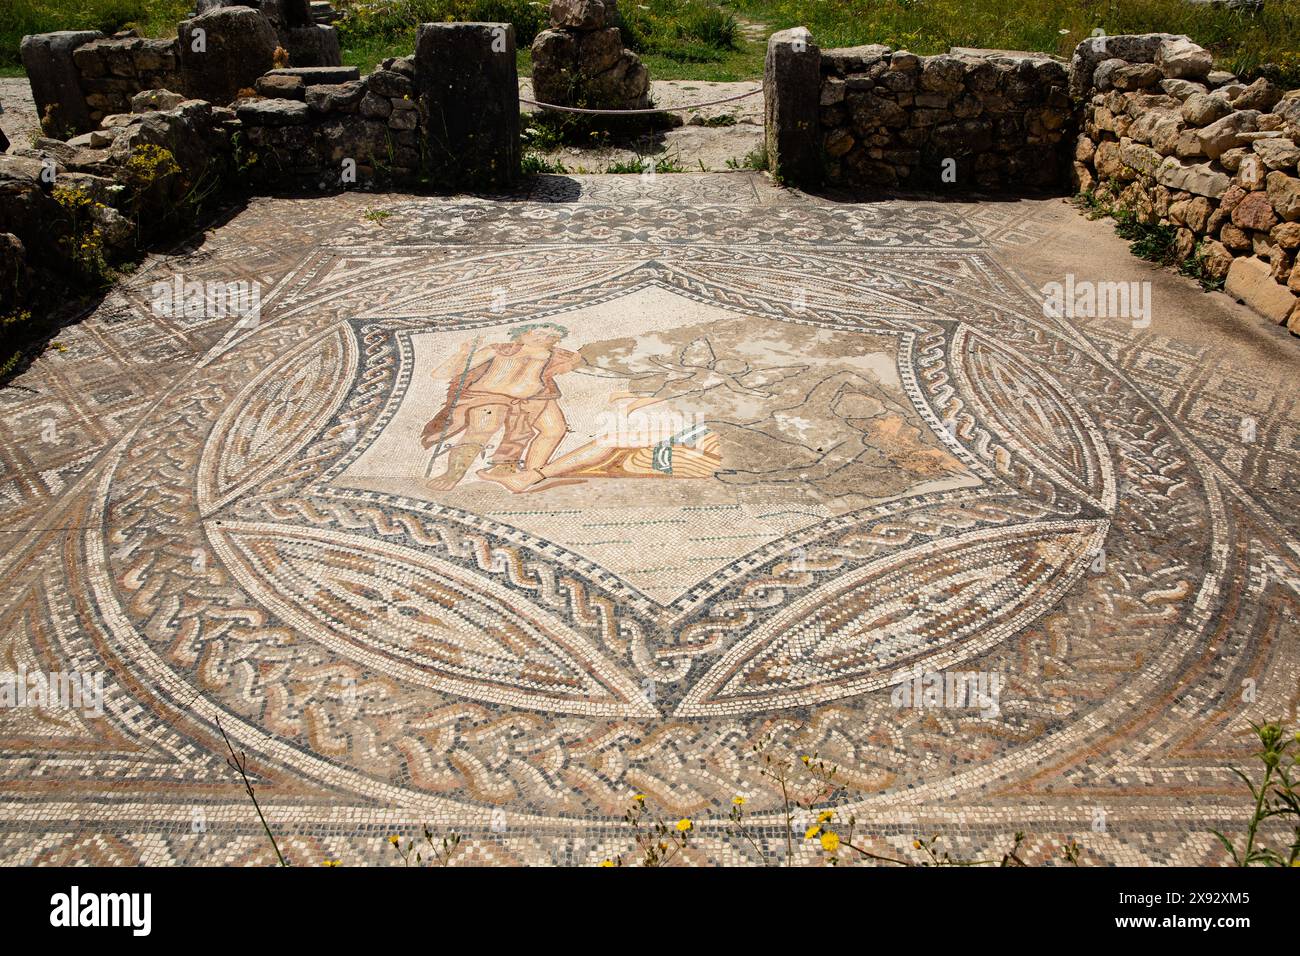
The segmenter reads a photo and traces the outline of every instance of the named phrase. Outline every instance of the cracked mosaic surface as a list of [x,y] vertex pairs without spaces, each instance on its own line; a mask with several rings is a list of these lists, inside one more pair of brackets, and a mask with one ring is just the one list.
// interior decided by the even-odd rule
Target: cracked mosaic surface
[[[1295,716],[1300,690],[1295,499],[1300,450],[1288,364],[1234,368],[1232,355],[1155,328],[1045,319],[1017,264],[1075,213],[1054,202],[837,204],[776,190],[748,174],[656,177],[548,177],[507,199],[385,197],[386,222],[361,218],[377,197],[259,201],[194,247],[151,261],[0,397],[6,429],[0,444],[0,659],[6,669],[107,673],[105,713],[0,711],[0,858],[9,863],[264,863],[268,851],[226,765],[216,721],[251,758],[260,795],[290,857],[382,862],[385,835],[424,823],[465,832],[468,863],[593,862],[631,845],[619,818],[635,791],[666,815],[696,818],[693,862],[755,862],[724,830],[732,795],[743,794],[761,837],[779,851],[777,791],[758,771],[755,744],[789,756],[816,751],[841,769],[838,802],[880,847],[905,847],[921,827],[976,855],[1025,830],[1029,857],[1052,858],[1057,842],[1077,835],[1092,863],[1198,863],[1218,860],[1210,828],[1241,817],[1231,764],[1248,760],[1247,720]],[[153,315],[150,286],[172,276],[262,283],[260,322]],[[996,708],[897,708],[893,689],[919,672],[996,673],[1003,682]]]

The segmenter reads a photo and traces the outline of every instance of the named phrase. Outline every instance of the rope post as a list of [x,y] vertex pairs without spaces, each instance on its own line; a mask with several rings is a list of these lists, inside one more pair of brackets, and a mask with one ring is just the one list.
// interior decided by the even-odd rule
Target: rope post
[[508,23],[454,23],[424,23],[418,28],[415,55],[415,83],[421,109],[427,119],[422,146],[426,171],[434,186],[448,189],[509,186],[519,178],[521,154],[514,27]]
[[767,48],[764,76],[765,113],[765,139],[769,168],[776,181],[790,185],[815,186],[822,180],[821,142],[819,122],[821,67],[821,53],[807,29],[800,27],[771,34]]

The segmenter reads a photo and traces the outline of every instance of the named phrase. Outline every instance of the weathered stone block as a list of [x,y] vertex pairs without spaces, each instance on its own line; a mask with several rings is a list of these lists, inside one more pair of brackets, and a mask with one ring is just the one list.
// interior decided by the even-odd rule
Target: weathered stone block
[[287,126],[302,125],[308,121],[309,109],[305,102],[287,99],[263,99],[241,102],[236,108],[237,118],[247,126]]
[[1208,163],[1197,164],[1181,161],[1173,157],[1166,157],[1156,171],[1155,177],[1157,182],[1166,187],[1216,199],[1222,196],[1228,189],[1231,181],[1226,173],[1212,169]]
[[1263,191],[1249,193],[1231,212],[1232,223],[1242,229],[1266,232],[1279,222],[1270,201]]
[[1204,84],[1184,79],[1174,78],[1166,78],[1159,84],[1162,91],[1180,100],[1185,100],[1190,96],[1196,93],[1207,93],[1207,88]]
[[852,149],[855,144],[855,139],[850,132],[842,128],[829,131],[826,135],[824,142],[824,148],[827,155],[833,158],[837,158],[842,156]]
[[1269,264],[1260,259],[1243,255],[1233,261],[1227,273],[1225,292],[1275,323],[1286,321],[1297,301],[1296,295],[1273,279]]
[[1144,176],[1154,176],[1161,165],[1163,158],[1159,152],[1149,147],[1133,141],[1121,142],[1120,153],[1121,160],[1127,167]]
[[176,109],[186,98],[180,94],[164,89],[152,89],[139,92],[131,98],[130,105],[132,113],[143,113],[152,111]]
[[1266,181],[1267,195],[1279,217],[1288,222],[1300,221],[1300,180],[1279,171],[1273,171],[1268,174]]
[[[429,123],[426,133],[430,180],[438,186],[452,188],[464,185],[511,185],[520,175],[519,111],[514,28],[511,24],[474,23],[421,24],[415,52],[417,94]],[[816,99],[805,115],[815,124]]]
[[298,76],[290,76],[269,74],[258,78],[255,88],[260,95],[270,98],[303,99],[305,87],[302,78]]
[[1203,128],[1197,135],[1202,150],[1210,159],[1217,159],[1224,151],[1244,144],[1242,134],[1254,130],[1257,112],[1250,110],[1237,110]]
[[359,105],[359,111],[362,116],[373,119],[386,119],[392,111],[391,101],[386,97],[381,96],[372,91],[367,91]]
[[841,76],[865,72],[872,67],[882,63],[892,53],[889,46],[874,44],[853,47],[832,49],[822,51],[822,70]]
[[769,39],[765,61],[764,84],[766,132],[766,146],[770,170],[778,179],[800,185],[812,185],[820,181],[822,170],[821,150],[814,126],[820,99],[820,51],[805,28],[775,32]]
[[1185,38],[1179,38],[1162,41],[1155,54],[1155,63],[1160,69],[1165,77],[1173,78],[1202,79],[1208,75],[1213,65],[1213,59],[1210,53],[1198,45]]
[[1300,148],[1288,139],[1256,139],[1252,144],[1253,151],[1257,154],[1268,169],[1287,171],[1294,168],[1300,159]]
[[60,135],[83,132],[93,127],[86,104],[73,54],[76,48],[104,36],[97,31],[61,31],[52,33],[25,36],[21,42],[20,55],[29,80],[38,115],[50,134]]
[[1248,233],[1240,227],[1228,221],[1222,225],[1218,234],[1223,245],[1235,254],[1243,254],[1250,251],[1252,244]]
[[549,12],[551,24],[556,27],[571,27],[579,30],[592,31],[615,25],[616,3],[612,0],[552,0]]
[[1223,278],[1227,273],[1234,259],[1233,255],[1221,242],[1214,240],[1206,240],[1201,247],[1202,262],[1207,274],[1214,278]]
[[944,54],[924,58],[920,78],[920,88],[926,91],[952,94],[959,92],[963,86],[966,66],[961,58]]
[[186,96],[223,105],[232,102],[240,89],[252,88],[258,78],[272,69],[274,52],[279,42],[268,20],[259,11],[241,7],[222,7],[179,24],[179,55]]
[[1260,190],[1264,189],[1267,170],[1259,156],[1252,153],[1242,157],[1238,165],[1235,179],[1240,186],[1247,190]]
[[1233,101],[1235,109],[1250,109],[1266,112],[1270,111],[1282,98],[1283,92],[1266,79],[1261,77],[1242,90]]
[[1126,91],[1145,89],[1157,86],[1162,78],[1159,68],[1152,64],[1127,64],[1113,70],[1110,75],[1110,81],[1115,89]]
[[607,28],[579,35],[577,44],[578,62],[582,71],[591,74],[601,73],[614,67],[618,62],[623,49],[621,31],[616,27],[612,26]]
[[844,80],[833,75],[824,79],[821,86],[820,105],[824,107],[833,105],[843,102],[847,88]]
[[864,135],[879,127],[896,128],[906,126],[909,122],[909,113],[895,102],[872,93],[851,93],[846,98],[846,104],[856,131]]
[[366,80],[369,90],[378,95],[391,98],[411,95],[414,91],[412,80],[398,72],[385,70],[376,70],[367,76]]
[[418,110],[393,109],[388,116],[388,128],[399,130],[415,130],[418,124]]
[[306,86],[341,84],[357,80],[361,77],[358,68],[354,66],[301,66],[295,67],[280,68],[268,71],[267,75],[282,76],[296,76],[301,78]]
[[346,112],[355,111],[367,91],[366,85],[358,80],[339,84],[320,84],[306,87],[304,97],[309,107],[315,112],[324,113],[333,111]]
[[1300,223],[1294,222],[1283,222],[1275,226],[1270,232],[1270,239],[1285,249],[1293,251],[1300,248]]

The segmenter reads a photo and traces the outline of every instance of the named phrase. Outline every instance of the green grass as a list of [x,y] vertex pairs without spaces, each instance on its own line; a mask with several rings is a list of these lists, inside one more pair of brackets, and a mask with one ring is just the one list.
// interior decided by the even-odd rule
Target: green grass
[[525,152],[522,158],[521,168],[523,175],[550,174],[566,174],[570,171],[562,162],[549,160],[533,152]]
[[[1180,0],[1004,0],[718,0],[627,0],[619,6],[624,42],[644,59],[653,78],[711,81],[753,80],[761,76],[765,44],[744,38],[744,23],[761,23],[766,31],[806,25],[823,48],[881,42],[926,54],[942,52],[953,46],[1024,49],[1069,56],[1077,43],[1099,28],[1113,34],[1158,31],[1186,33],[1213,52],[1220,67],[1247,75],[1265,61],[1280,65],[1283,80],[1300,86],[1300,0],[1269,0],[1260,12],[1199,6]],[[390,40],[384,56],[411,50],[415,25],[422,19],[504,19],[516,23],[522,73],[528,73],[526,49],[538,30],[545,28],[545,4],[516,0],[387,0],[368,0],[384,14],[357,12],[370,9],[352,0],[340,0],[347,14],[342,24],[346,48],[360,48],[380,33]],[[364,66],[378,58],[371,49],[364,58],[348,58]]]
[[726,160],[727,167],[734,170],[749,169],[760,171],[766,171],[769,165],[766,146],[759,146],[741,159],[731,158]]
[[687,168],[680,163],[676,154],[660,157],[638,156],[632,159],[617,161],[607,166],[603,172],[610,174],[642,174],[650,172],[657,174],[669,174],[686,172]]
[[410,55],[414,51],[416,31],[420,23],[455,21],[507,22],[514,23],[517,44],[521,51],[527,50],[536,34],[547,26],[547,4],[525,0],[334,0],[334,5],[341,18],[334,23],[340,34],[342,58],[346,64],[358,66],[365,73],[386,57]]
[[[765,46],[743,36],[745,23],[761,23],[767,31],[806,25],[822,48],[881,42],[923,54],[943,52],[953,45],[1034,50],[1066,55],[1097,27],[1111,34],[1156,31],[1186,33],[1213,52],[1220,67],[1248,75],[1266,61],[1280,65],[1282,82],[1300,86],[1300,0],[1269,0],[1260,12],[1206,7],[1179,0],[915,0],[624,0],[619,9],[625,44],[643,57],[654,79],[729,81],[760,78]],[[411,54],[419,22],[455,20],[509,21],[515,24],[521,75],[531,72],[527,50],[538,31],[547,27],[546,0],[336,0],[344,60],[367,71],[386,56]],[[176,22],[191,8],[191,0],[0,0],[0,74],[18,73],[18,44],[23,34],[61,29],[94,28],[109,32],[130,26],[149,36],[174,35]]]
[[1165,266],[1172,266],[1181,274],[1198,282],[1205,291],[1221,290],[1224,286],[1225,278],[1212,276],[1206,267],[1204,241],[1197,243],[1190,256],[1179,260],[1177,246],[1177,229],[1171,225],[1141,222],[1131,210],[1122,207],[1116,203],[1120,191],[1116,182],[1112,179],[1097,189],[1081,193],[1074,197],[1074,202],[1089,219],[1109,218],[1113,221],[1116,234],[1129,242],[1132,255]]
[[[761,77],[765,45],[742,35],[745,22],[762,24],[768,31],[806,25],[823,48],[881,42],[926,54],[942,52],[953,46],[1024,49],[1069,56],[1077,43],[1098,27],[1111,34],[1159,31],[1188,34],[1215,54],[1219,67],[1247,75],[1265,61],[1280,65],[1283,80],[1300,86],[1300,0],[1270,0],[1260,12],[1198,6],[1180,0],[1021,0],[1013,5],[1003,0],[720,0],[719,4],[698,0],[627,0],[619,7],[624,43],[643,58],[653,78],[710,81],[752,80]],[[545,28],[545,5],[519,0],[388,0],[370,0],[370,6],[340,0],[347,15],[342,23],[346,60],[366,68],[387,54],[410,52],[419,19],[505,19],[515,23],[520,51],[520,73],[526,75],[530,68],[526,50],[538,30]]]
[[[629,1],[620,6],[620,24],[625,45],[643,57],[654,78],[734,81],[761,75],[764,45],[743,39],[735,13],[705,0],[649,0],[640,4]],[[531,75],[530,45],[538,32],[548,27],[547,3],[537,0],[337,0],[343,60],[366,71],[384,57],[412,53],[418,23],[454,20],[507,21],[515,25],[519,75]]]
[[1100,27],[1110,34],[1154,32],[1185,33],[1212,52],[1222,68],[1246,74],[1263,62],[1276,62],[1292,82],[1300,83],[1300,0],[1268,0],[1260,13],[1194,5],[1181,0],[973,0],[728,0],[726,6],[743,18],[764,23],[773,30],[806,25],[822,48],[870,43],[885,43],[923,54],[943,52],[952,46],[1023,49],[1069,56],[1078,42]]

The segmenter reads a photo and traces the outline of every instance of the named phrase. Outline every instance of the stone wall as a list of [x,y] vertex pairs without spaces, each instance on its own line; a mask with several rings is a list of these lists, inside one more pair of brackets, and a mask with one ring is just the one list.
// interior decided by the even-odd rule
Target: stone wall
[[1226,290],[1272,320],[1300,333],[1300,267],[1295,263],[1300,246],[1300,179],[1297,175],[1300,145],[1300,91],[1284,91],[1263,78],[1246,85],[1227,73],[1212,71],[1211,55],[1185,37],[1153,34],[1092,38],[1079,45],[1072,62],[1072,92],[1082,100],[1082,122],[1073,157],[1075,186],[1148,225],[1174,229],[1177,259],[1199,259],[1206,274],[1226,280]]
[[983,189],[1056,186],[1064,181],[1066,169],[1058,147],[1067,135],[1071,112],[1064,65],[1050,58],[986,52],[954,53],[923,57],[881,46],[823,51],[819,121],[827,181],[853,186],[938,185],[972,186]]
[[[509,24],[422,24],[414,56],[386,60],[365,78],[352,66],[271,69],[249,80],[246,92],[227,107],[165,89],[142,90],[129,99],[128,109],[102,116],[96,128],[65,140],[44,138],[0,156],[0,315],[42,299],[62,300],[78,276],[92,284],[103,265],[132,258],[142,246],[177,227],[189,228],[196,203],[225,192],[353,188],[389,184],[444,190],[510,188],[520,175],[518,86],[513,29]],[[76,42],[74,55],[89,47],[109,75],[108,63],[136,66],[137,46],[89,38]],[[202,16],[261,17],[256,11],[220,9]]]
[[130,112],[132,97],[140,91],[154,89],[179,89],[181,85],[178,69],[176,40],[148,39],[133,36],[96,39],[78,47],[71,53],[78,75],[78,84],[83,94],[88,122],[96,127],[106,114]]
[[[421,150],[424,128],[415,92],[413,58],[387,59],[378,70],[361,79],[355,68],[284,69],[271,71],[257,81],[256,88],[262,98],[241,100],[234,107],[247,152],[247,174],[254,186],[287,187],[335,186],[347,183],[351,175],[353,183],[417,183],[422,173]],[[354,166],[344,167],[345,160],[351,160]]]
[[879,45],[820,51],[806,31],[784,31],[771,37],[765,84],[769,113],[769,160],[780,177],[805,186],[820,182],[851,187],[924,187],[1010,189],[1053,187],[1066,183],[1069,168],[1063,146],[1070,137],[1072,112],[1066,65],[1048,56],[958,49],[947,54],[921,56]]
[[[24,37],[21,51],[39,113],[48,135],[63,137],[95,129],[106,115],[127,111],[133,95],[144,90],[164,88],[225,105],[271,66],[276,46],[286,49],[292,66],[327,66],[341,64],[337,32],[333,27],[314,22],[304,0],[268,0],[227,5],[225,0],[200,1],[198,16],[179,24],[176,39],[144,39],[129,31],[108,38],[96,31],[68,31]],[[196,29],[202,30],[202,41],[196,43]]]
[[138,248],[172,231],[191,229],[195,203],[238,175],[230,128],[236,121],[234,111],[195,100],[165,103],[165,109],[149,108],[162,94],[151,91],[138,94],[139,112],[111,117],[111,126],[65,141],[44,138],[0,157],[0,273],[20,277],[14,285],[0,286],[0,315],[10,315],[16,308],[66,303],[74,291],[103,283],[111,263],[131,258]]

